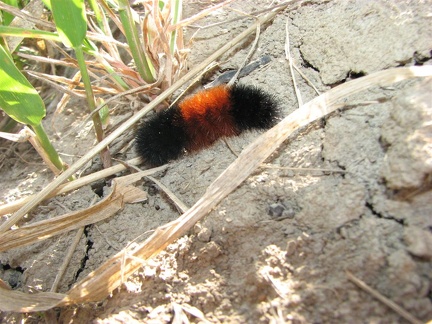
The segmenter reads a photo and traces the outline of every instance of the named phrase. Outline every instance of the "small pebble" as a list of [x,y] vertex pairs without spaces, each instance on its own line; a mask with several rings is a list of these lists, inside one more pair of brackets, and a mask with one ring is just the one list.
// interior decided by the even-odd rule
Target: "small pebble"
[[274,203],[269,206],[268,211],[268,215],[274,220],[280,221],[281,220],[289,218],[290,219],[294,218],[295,214],[295,213],[294,209],[290,207],[286,207],[284,204],[278,203]]
[[206,228],[202,228],[197,235],[198,240],[201,242],[202,242],[206,243],[210,241],[212,232],[210,229]]

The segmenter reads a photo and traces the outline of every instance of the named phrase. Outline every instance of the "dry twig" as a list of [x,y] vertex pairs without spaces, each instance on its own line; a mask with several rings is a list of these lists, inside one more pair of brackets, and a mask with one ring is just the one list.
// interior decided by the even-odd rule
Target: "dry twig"
[[414,317],[414,316],[403,309],[398,305],[374,289],[369,286],[364,282],[356,277],[350,272],[346,270],[346,274],[349,280],[357,286],[370,294],[374,297],[397,313],[402,317],[411,323],[416,324],[422,324],[423,322]]

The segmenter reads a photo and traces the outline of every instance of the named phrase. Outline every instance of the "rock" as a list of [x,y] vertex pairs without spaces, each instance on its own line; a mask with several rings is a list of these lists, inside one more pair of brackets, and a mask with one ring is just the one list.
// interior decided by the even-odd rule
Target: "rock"
[[404,240],[407,245],[407,250],[415,256],[429,260],[432,260],[432,233],[415,226],[410,226],[405,229],[404,234]]
[[381,169],[381,175],[386,181],[386,186],[392,189],[414,188],[421,187],[427,175],[432,174],[432,81],[425,80],[401,92],[393,102],[393,108],[391,111],[389,121],[383,125],[382,136],[384,143],[389,145],[383,165]]

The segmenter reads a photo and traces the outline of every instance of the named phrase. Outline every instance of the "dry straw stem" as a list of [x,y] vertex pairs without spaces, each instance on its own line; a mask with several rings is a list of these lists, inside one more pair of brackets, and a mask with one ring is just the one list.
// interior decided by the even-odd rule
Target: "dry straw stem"
[[390,308],[398,314],[409,322],[413,324],[419,324],[424,323],[413,316],[391,300],[384,296],[380,293],[366,284],[366,283],[356,277],[350,272],[346,270],[346,274],[348,279],[360,288],[367,292]]
[[196,21],[201,19],[212,12],[225,6],[234,1],[235,0],[227,0],[223,2],[211,7],[201,11],[197,14],[191,17],[185,19],[175,24],[168,27],[168,31],[171,32],[180,28],[190,25]]
[[50,291],[53,292],[57,292],[60,282],[64,275],[67,269],[75,251],[84,233],[85,226],[82,226],[84,227],[79,228],[75,235],[71,245],[69,247],[66,255],[64,258],[55,278],[54,283],[53,283]]
[[159,181],[151,176],[146,176],[147,178],[155,183],[170,199],[173,202],[180,213],[184,213],[190,208],[184,204],[173,192]]
[[[66,183],[59,186],[45,198],[50,198],[55,196],[75,190],[81,187],[101,179],[105,178],[127,169],[127,167],[123,164],[119,164],[109,168],[99,171],[84,177],[78,179],[71,182]],[[14,212],[30,201],[34,199],[36,195],[32,195],[16,201],[6,205],[0,206],[0,216]],[[166,166],[159,167],[147,170],[148,174],[152,174],[165,169]],[[135,158],[126,162],[127,165],[137,165],[141,162],[139,158]]]
[[293,59],[290,50],[290,43],[288,25],[289,25],[288,21],[289,21],[287,18],[285,29],[286,33],[285,48],[285,58],[288,60],[289,64],[290,72],[292,77],[294,89],[297,97],[299,107],[303,105],[303,102],[300,91],[299,91],[293,69]]
[[[302,127],[330,113],[340,107],[339,102],[351,95],[374,86],[387,86],[396,82],[417,77],[432,77],[432,66],[422,66],[391,69],[375,73],[338,86],[309,102],[285,118],[278,124],[258,138],[243,151],[240,155],[208,188],[206,192],[198,202],[177,220],[160,227],[147,239],[142,243],[129,246],[108,260],[101,266],[75,285],[65,294],[49,294],[45,293],[30,295],[4,289],[0,289],[0,308],[4,311],[29,311],[46,310],[54,307],[102,300],[122,284],[123,278],[127,278],[143,265],[145,261],[158,253],[171,243],[183,235],[198,221],[214,208],[225,197],[234,190],[272,154],[286,138]],[[125,258],[129,262],[122,263]]]
[[132,117],[103,140],[66,170],[36,195],[33,200],[28,202],[0,226],[0,233],[7,231],[16,223],[43,200],[62,183],[64,182],[97,154],[101,151],[149,112],[167,99],[178,89],[191,79],[203,69],[227,51],[232,49],[239,43],[255,31],[258,25],[266,23],[275,17],[279,11],[285,7],[281,7],[276,11],[270,13],[258,19],[257,22],[230,41],[189,72],[151,102],[144,108]]
[[130,185],[139,180],[144,176],[147,176],[154,171],[145,170],[134,174],[114,179],[113,181],[111,194],[106,197],[98,203],[86,209],[76,211],[31,224],[23,226],[15,230],[8,231],[0,236],[0,252],[6,251],[10,249],[31,244],[74,229],[101,221],[112,216],[123,208],[125,203],[134,203],[142,201],[147,198],[147,194],[143,191]]
[[229,81],[227,85],[230,86],[232,86],[236,81],[241,71],[252,56],[255,51],[259,40],[260,34],[260,25],[258,25],[256,29],[256,34],[255,39],[248,53],[241,64],[238,68],[237,71],[230,81]]

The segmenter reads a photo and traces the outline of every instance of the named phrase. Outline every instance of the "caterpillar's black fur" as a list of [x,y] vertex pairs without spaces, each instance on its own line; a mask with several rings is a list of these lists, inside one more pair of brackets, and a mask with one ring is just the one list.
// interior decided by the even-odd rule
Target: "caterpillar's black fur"
[[178,158],[186,151],[194,151],[209,146],[220,137],[237,135],[244,131],[256,129],[260,130],[272,127],[275,123],[279,114],[278,104],[273,95],[269,94],[255,86],[237,85],[231,87],[221,86],[199,92],[187,98],[173,107],[155,115],[139,127],[136,136],[136,151],[143,160],[153,166],[161,165]]

